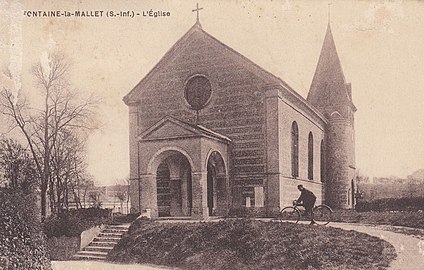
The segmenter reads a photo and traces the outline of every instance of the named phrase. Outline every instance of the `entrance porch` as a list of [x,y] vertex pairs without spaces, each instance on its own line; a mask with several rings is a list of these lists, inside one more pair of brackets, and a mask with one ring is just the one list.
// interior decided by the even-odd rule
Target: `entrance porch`
[[165,217],[189,217],[195,219],[202,219],[217,215],[227,215],[231,198],[228,171],[228,146],[232,140],[228,138],[199,125],[186,123],[172,117],[168,116],[141,134],[138,138],[139,160],[138,164],[139,172],[139,178],[134,180],[139,182],[131,185],[137,188],[136,192],[132,191],[131,202],[132,206],[140,212],[149,211],[152,218]]

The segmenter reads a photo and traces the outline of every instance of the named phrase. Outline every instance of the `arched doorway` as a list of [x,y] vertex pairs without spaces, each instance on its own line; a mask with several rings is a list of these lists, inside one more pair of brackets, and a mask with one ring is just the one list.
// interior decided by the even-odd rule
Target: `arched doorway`
[[228,208],[228,179],[225,166],[224,161],[220,153],[214,150],[209,156],[207,164],[207,204],[209,216],[225,215]]
[[354,181],[352,178],[350,185],[350,186],[347,192],[348,202],[348,206],[353,209],[354,209],[355,205],[355,188]]
[[156,170],[156,181],[157,197],[158,217],[169,217],[190,216],[192,207],[192,176],[190,163],[184,155],[176,151],[171,150],[161,156],[161,160]]

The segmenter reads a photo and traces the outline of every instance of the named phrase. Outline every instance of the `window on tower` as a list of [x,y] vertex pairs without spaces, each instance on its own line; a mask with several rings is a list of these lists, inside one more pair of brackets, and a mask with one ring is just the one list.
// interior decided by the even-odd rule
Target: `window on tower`
[[324,142],[325,141],[321,140],[320,151],[320,174],[321,182],[325,182],[325,161]]
[[291,137],[291,143],[292,141],[291,150],[292,172],[292,176],[294,177],[298,177],[299,175],[299,137],[298,126],[295,120],[292,124]]
[[313,136],[312,132],[310,132],[308,138],[308,179],[312,180],[313,178]]

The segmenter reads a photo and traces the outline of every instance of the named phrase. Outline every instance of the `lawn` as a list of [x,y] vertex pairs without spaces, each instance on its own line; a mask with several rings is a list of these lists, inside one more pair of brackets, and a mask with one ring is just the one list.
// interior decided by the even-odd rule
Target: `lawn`
[[264,222],[246,219],[238,219],[215,222],[183,223],[165,223],[137,220],[131,227],[129,232],[109,254],[108,260],[116,262],[131,263],[145,263],[175,267],[183,269],[384,269],[396,257],[394,248],[388,243],[377,238],[365,234],[328,227],[274,222]]

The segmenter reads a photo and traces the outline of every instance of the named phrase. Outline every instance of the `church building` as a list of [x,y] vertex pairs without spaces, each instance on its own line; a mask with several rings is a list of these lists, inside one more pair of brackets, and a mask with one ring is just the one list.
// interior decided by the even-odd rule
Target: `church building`
[[129,110],[130,160],[130,196],[132,213],[149,211],[151,217],[190,217],[194,219],[205,219],[211,216],[224,216],[241,209],[263,216],[275,216],[282,207],[289,205],[300,195],[296,185],[300,184],[317,194],[317,204],[324,203],[334,208],[350,208],[354,207],[355,175],[354,125],[355,106],[352,101],[351,85],[346,83],[329,23],[319,59],[307,99],[301,96],[284,81],[268,72],[206,32],[198,21],[178,40],[154,67],[123,99]]

